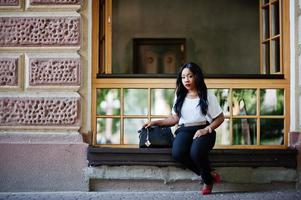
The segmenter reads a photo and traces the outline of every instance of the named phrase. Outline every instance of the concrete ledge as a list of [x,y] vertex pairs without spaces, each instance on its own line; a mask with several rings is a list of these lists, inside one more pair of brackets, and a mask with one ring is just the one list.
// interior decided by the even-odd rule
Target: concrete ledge
[[[143,190],[181,190],[194,190],[200,187],[201,177],[196,175],[189,170],[176,167],[165,167],[143,166],[103,166],[99,167],[89,167],[85,169],[85,177],[89,184],[90,191],[124,190],[130,191]],[[268,185],[276,183],[280,183],[284,185],[288,185],[293,188],[295,187],[297,179],[297,172],[295,169],[291,169],[279,167],[268,167],[270,168],[262,167],[257,168],[245,167],[227,167],[223,168],[215,168],[222,175],[222,184],[237,185],[243,184],[248,185]]]

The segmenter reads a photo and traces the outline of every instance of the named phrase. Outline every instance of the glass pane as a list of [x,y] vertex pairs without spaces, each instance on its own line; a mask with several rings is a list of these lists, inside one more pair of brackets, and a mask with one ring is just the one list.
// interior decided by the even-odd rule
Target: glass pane
[[265,145],[283,145],[284,143],[284,119],[261,119],[260,124],[260,131],[261,129],[260,138],[260,144]]
[[97,144],[120,144],[120,119],[118,118],[98,118],[97,121],[97,137],[96,135],[97,140]]
[[[260,74],[260,44],[260,17],[259,0],[234,0],[230,1],[190,0],[188,4],[186,0],[113,0],[112,3],[112,72],[114,74],[126,74],[145,73],[151,76],[157,76],[157,74],[174,74],[180,66],[183,55],[186,61],[193,61],[202,65],[205,73],[210,74],[222,75],[227,74]],[[185,39],[185,45],[170,45],[164,48],[165,44],[155,45],[155,43],[144,45],[139,44],[142,56],[137,56],[141,58],[140,65],[135,65],[135,39],[143,39],[143,38],[151,40],[161,38],[168,39]],[[158,54],[156,50],[160,50]]]
[[280,44],[279,39],[275,39],[277,40],[272,40],[271,53],[271,60],[272,72],[270,73],[275,73],[280,72]]
[[269,74],[270,72],[269,65],[270,67],[270,51],[269,42],[265,43],[262,46],[262,60],[263,72],[261,73],[265,74]]
[[256,89],[233,89],[233,115],[256,115],[256,93]]
[[228,89],[207,89],[211,92],[217,97],[219,104],[223,110],[224,115],[230,115],[230,109],[229,105],[230,99],[230,90]]
[[147,115],[148,95],[148,90],[146,89],[124,89],[124,111],[125,115]]
[[139,142],[139,137],[138,130],[140,130],[142,128],[143,124],[147,122],[149,120],[145,119],[124,119],[124,144],[138,144]]
[[278,35],[280,33],[279,30],[279,25],[280,27],[279,20],[279,2],[276,2],[272,4],[272,11],[271,9],[272,15],[272,36]]
[[236,145],[256,145],[257,143],[257,126],[256,119],[233,119],[233,144]]
[[96,109],[96,114],[99,115],[119,115],[120,113],[120,89],[97,89]]
[[215,130],[216,132],[216,144],[219,145],[231,145],[230,136],[230,121],[229,119],[225,119],[223,123],[222,123],[220,127],[219,127]]
[[151,92],[151,114],[154,115],[170,115],[171,113],[171,107],[172,109],[175,94],[175,90],[173,89],[152,89]]
[[284,113],[284,89],[260,89],[260,114],[263,115],[283,115]]
[[262,5],[269,3],[269,0],[260,0],[262,1]]
[[262,23],[263,39],[268,39],[270,37],[269,22],[269,7],[265,7],[267,8],[262,9],[262,18],[263,16]]

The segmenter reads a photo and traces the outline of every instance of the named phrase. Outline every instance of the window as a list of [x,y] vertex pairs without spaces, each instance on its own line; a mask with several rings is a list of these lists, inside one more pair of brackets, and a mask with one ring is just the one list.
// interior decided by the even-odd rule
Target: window
[[[217,129],[217,148],[286,148],[288,144],[289,112],[289,61],[288,2],[280,0],[228,1],[193,1],[188,6],[179,0],[169,1],[110,0],[94,1],[93,44],[93,111],[92,115],[93,123],[93,145],[98,146],[127,147],[138,147],[138,135],[137,131],[146,121],[163,118],[169,115],[173,100],[176,75],[167,70],[166,66],[153,61],[161,58],[171,49],[163,44],[171,45],[174,56],[169,56],[170,62],[193,61],[201,64],[206,74],[206,83],[209,89],[217,96],[224,111],[226,119],[222,126]],[[146,57],[147,61],[155,67],[151,70],[141,64],[134,65],[137,54],[137,44],[141,46],[151,44],[153,54],[141,54]],[[174,25],[170,21],[179,22]],[[159,52],[158,56],[153,53]]]

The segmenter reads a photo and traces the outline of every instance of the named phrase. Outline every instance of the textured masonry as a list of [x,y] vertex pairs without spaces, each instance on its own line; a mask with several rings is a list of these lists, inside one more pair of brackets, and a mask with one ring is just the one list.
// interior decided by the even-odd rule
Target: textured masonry
[[42,85],[80,85],[80,59],[66,59],[52,58],[54,59],[31,58],[29,61],[29,85],[35,86]]
[[68,126],[79,125],[80,109],[79,98],[58,98],[60,97],[52,98],[27,97],[25,98],[5,97],[0,99],[0,126],[23,126],[29,125],[60,126]]
[[0,46],[8,47],[31,46],[69,46],[80,45],[80,17],[0,17]]
[[18,59],[16,58],[0,58],[0,86],[16,86],[18,83],[17,77],[18,69]]
[[0,6],[15,6],[19,5],[19,0],[0,0]]
[[82,1],[80,0],[30,0],[30,4],[35,5],[41,5],[56,4],[71,4],[80,5]]

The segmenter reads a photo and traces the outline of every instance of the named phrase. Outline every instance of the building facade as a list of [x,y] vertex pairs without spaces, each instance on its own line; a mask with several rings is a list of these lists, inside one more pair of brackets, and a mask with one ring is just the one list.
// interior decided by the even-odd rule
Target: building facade
[[[157,189],[163,185],[167,188],[177,182],[198,181],[198,177],[165,160],[164,155],[158,165],[129,155],[148,158],[146,152],[137,150],[137,137],[133,134],[145,120],[165,117],[170,112],[167,99],[172,96],[175,83],[174,68],[183,60],[195,60],[203,64],[207,73],[206,82],[209,88],[227,102],[223,108],[226,115],[226,121],[220,132],[216,153],[226,150],[238,152],[246,150],[256,156],[268,150],[272,156],[278,151],[288,152],[291,147],[295,147],[301,151],[301,105],[301,28],[301,0],[254,1],[254,5],[234,4],[228,7],[233,14],[231,21],[235,24],[241,15],[249,26],[254,25],[255,29],[246,29],[244,33],[240,28],[222,20],[228,13],[217,15],[216,21],[198,18],[186,11],[179,0],[169,10],[183,9],[183,17],[173,16],[182,26],[171,26],[168,21],[159,21],[160,17],[145,15],[154,20],[143,20],[145,16],[137,11],[146,8],[157,11],[158,16],[165,16],[166,5],[157,4],[157,8],[153,7],[154,2],[141,4],[137,1],[91,0],[0,0],[0,172],[1,176],[0,191],[79,191],[119,189],[125,186],[132,188],[137,187]],[[274,165],[246,165],[239,167],[239,161],[236,166],[216,165],[226,182],[241,183],[263,183],[284,182],[299,186],[301,182],[301,156],[299,152],[297,159],[299,166],[288,167],[285,163]],[[160,58],[148,53],[140,55],[144,47],[150,45],[171,45],[171,49],[164,49],[164,57]],[[215,35],[205,43],[201,36],[208,34],[205,28],[211,28],[227,38]],[[167,152],[159,151],[148,160],[155,161]],[[193,24],[203,21],[204,27],[187,26],[187,21]],[[211,51],[221,55],[215,63]],[[235,48],[234,51],[224,44],[230,41]],[[247,15],[239,9],[255,10]],[[193,10],[198,5],[188,5],[186,10]],[[278,108],[270,111],[267,105],[272,104]],[[157,59],[164,64],[154,64],[153,58]],[[219,68],[224,62],[227,68]],[[220,42],[215,48],[215,39]],[[141,101],[141,97],[146,97],[146,102]],[[259,68],[252,68],[255,62]],[[244,126],[248,126],[248,131],[244,131]],[[208,4],[209,9],[216,5]],[[221,2],[219,7],[226,7]],[[234,42],[232,35],[236,33]],[[143,64],[143,59],[149,61]],[[178,44],[180,51],[176,50]],[[222,48],[221,52],[215,51]]]

